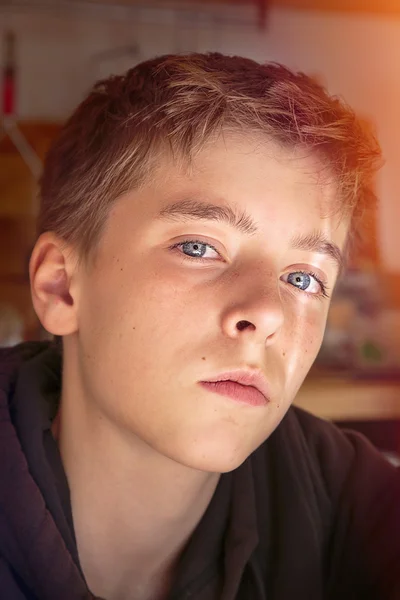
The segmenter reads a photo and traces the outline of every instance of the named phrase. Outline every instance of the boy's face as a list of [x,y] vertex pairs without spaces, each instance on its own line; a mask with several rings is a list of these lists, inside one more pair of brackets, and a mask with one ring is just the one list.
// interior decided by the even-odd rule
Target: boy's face
[[[235,468],[270,435],[283,417],[316,356],[322,341],[329,303],[323,292],[324,285],[330,295],[339,271],[334,252],[344,247],[348,223],[339,222],[334,210],[337,192],[313,157],[230,135],[202,150],[187,173],[167,162],[155,172],[153,180],[120,200],[112,210],[92,268],[80,267],[77,273],[75,294],[78,334],[66,337],[66,358],[76,355],[75,380],[67,383],[116,427],[137,437],[162,454],[195,469],[222,472]],[[233,399],[222,393],[229,388],[205,386],[200,383],[237,370],[257,371],[266,377],[268,399],[254,404]]]

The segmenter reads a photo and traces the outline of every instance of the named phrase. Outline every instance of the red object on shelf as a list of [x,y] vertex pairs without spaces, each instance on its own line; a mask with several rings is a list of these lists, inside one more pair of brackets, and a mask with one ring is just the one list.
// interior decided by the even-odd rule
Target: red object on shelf
[[256,5],[258,9],[258,24],[261,31],[265,30],[266,29],[268,13],[269,4],[269,0],[256,0]]
[[12,116],[15,112],[15,79],[16,71],[15,48],[15,36],[13,32],[7,32],[5,36],[4,45],[4,58],[3,75],[2,98],[2,110],[3,116]]
[[39,178],[42,170],[42,164],[40,159],[35,150],[18,127],[15,116],[16,86],[16,69],[15,46],[15,34],[10,31],[6,33],[4,40],[4,57],[2,77],[2,109],[3,113],[0,120],[0,142],[4,137],[8,137],[16,149],[36,180]]
[[3,116],[10,116],[14,114],[15,104],[15,82],[14,73],[9,70],[5,70],[3,77],[3,99],[2,108]]

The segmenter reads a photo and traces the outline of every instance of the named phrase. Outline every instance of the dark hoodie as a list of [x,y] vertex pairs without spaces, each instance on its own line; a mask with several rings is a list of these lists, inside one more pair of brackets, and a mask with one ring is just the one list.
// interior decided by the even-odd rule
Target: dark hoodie
[[[222,476],[210,504],[182,556],[169,600],[396,600],[400,600],[400,486],[398,472],[364,439],[355,433],[342,433],[332,425],[297,409],[291,409],[274,433],[237,470]],[[74,535],[68,485],[57,446],[51,434],[50,425],[57,408],[60,386],[61,360],[56,348],[44,343],[22,345],[14,349],[0,351],[0,600],[87,600],[92,598],[82,573]]]

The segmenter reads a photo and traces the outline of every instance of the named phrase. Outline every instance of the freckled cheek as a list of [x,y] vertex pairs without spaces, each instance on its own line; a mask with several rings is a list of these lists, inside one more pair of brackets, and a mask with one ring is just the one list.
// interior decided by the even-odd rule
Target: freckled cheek
[[[145,274],[141,273],[138,278],[133,275],[131,284],[124,283],[118,293],[112,311],[111,318],[127,325],[132,324],[135,328],[134,332],[135,341],[143,337],[146,342],[153,338],[160,342],[165,338],[170,339],[171,334],[175,340],[181,335],[186,338],[190,327],[194,326],[198,327],[200,318],[208,304],[202,292],[186,285],[177,279],[167,278],[163,273],[154,272]],[[124,335],[131,337],[133,329],[128,327],[124,328]]]
[[326,316],[324,312],[322,313],[317,312],[313,313],[312,312],[305,317],[304,328],[304,340],[307,347],[310,351],[317,349],[317,352],[322,341],[324,333],[326,321]]
[[309,314],[300,320],[296,318],[286,330],[285,342],[282,347],[282,357],[286,364],[286,371],[294,377],[302,377],[306,375],[317,355],[321,345],[323,338],[325,326],[325,317],[321,314]]

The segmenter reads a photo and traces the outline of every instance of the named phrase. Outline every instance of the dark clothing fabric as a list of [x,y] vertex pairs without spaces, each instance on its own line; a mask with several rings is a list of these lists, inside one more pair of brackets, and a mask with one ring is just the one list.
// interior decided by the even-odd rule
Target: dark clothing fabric
[[[272,436],[235,471],[222,476],[209,506],[182,556],[169,600],[363,600],[400,600],[400,475],[363,437],[350,432],[346,433],[298,409],[291,408]],[[81,569],[74,535],[68,484],[59,453],[50,428],[58,402],[61,376],[61,358],[52,345],[31,343],[0,351],[0,600],[88,600],[93,597],[88,589]]]

